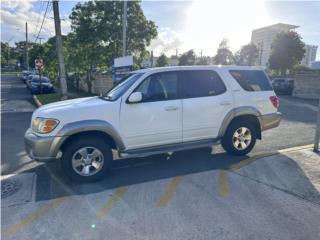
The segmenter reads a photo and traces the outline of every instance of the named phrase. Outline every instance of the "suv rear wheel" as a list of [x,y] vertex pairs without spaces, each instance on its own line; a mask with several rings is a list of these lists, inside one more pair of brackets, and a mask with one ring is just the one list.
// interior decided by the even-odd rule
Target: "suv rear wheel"
[[229,126],[222,140],[222,146],[225,150],[228,153],[232,155],[244,155],[250,152],[253,148],[256,142],[256,132],[254,126],[247,121],[241,120],[236,120]]
[[63,153],[62,158],[62,166],[65,172],[69,178],[74,181],[81,182],[89,182],[96,181],[102,179],[105,175],[106,171],[111,167],[112,159],[112,152],[110,146],[102,139],[91,137],[82,139],[72,141]]

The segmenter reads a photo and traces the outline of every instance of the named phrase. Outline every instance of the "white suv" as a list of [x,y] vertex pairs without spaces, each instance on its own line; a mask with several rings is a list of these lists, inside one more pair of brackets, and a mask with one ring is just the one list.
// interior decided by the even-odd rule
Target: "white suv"
[[77,181],[88,181],[100,179],[110,167],[113,159],[112,150],[116,150],[120,157],[142,156],[202,147],[220,143],[228,153],[236,155],[246,154],[252,150],[257,139],[261,139],[261,131],[271,128],[276,127],[280,124],[281,115],[278,111],[278,99],[275,94],[268,78],[262,69],[257,67],[221,66],[192,66],[188,67],[170,67],[145,69],[132,72],[126,79],[102,96],[69,100],[46,105],[33,112],[31,128],[26,131],[25,140],[27,152],[32,159],[39,161],[45,161],[61,158],[63,167],[68,176]]

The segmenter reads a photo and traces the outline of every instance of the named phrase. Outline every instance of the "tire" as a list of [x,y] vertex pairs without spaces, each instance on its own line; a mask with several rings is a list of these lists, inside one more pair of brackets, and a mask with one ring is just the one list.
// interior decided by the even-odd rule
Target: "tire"
[[[255,145],[257,136],[256,131],[254,126],[250,121],[240,120],[234,120],[228,128],[221,142],[222,146],[227,153],[233,155],[244,155],[248,153],[252,150]],[[249,139],[249,135],[250,137],[250,142]]]
[[[73,181],[83,183],[92,182],[100,180],[105,177],[106,173],[111,167],[112,162],[113,158],[112,151],[110,147],[107,142],[100,138],[96,137],[85,137],[87,138],[73,140],[66,148],[63,152],[62,157],[62,167],[67,176]],[[94,155],[100,157],[92,158],[90,164],[90,156]],[[85,151],[87,154],[88,158],[84,161]]]

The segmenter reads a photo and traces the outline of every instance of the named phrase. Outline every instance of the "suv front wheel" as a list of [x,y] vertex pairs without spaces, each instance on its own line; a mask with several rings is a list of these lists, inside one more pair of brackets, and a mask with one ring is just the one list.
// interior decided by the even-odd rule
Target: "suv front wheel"
[[228,153],[232,155],[244,155],[250,152],[253,148],[256,142],[256,132],[254,126],[248,121],[240,120],[236,120],[229,126],[223,138],[222,139],[222,146],[225,150]]
[[113,158],[111,149],[106,142],[101,139],[92,137],[87,138],[79,139],[72,141],[68,147],[64,150],[62,157],[62,166],[65,172],[71,180],[79,182],[89,182],[96,181],[102,179],[105,175],[106,171],[111,167],[112,159]]

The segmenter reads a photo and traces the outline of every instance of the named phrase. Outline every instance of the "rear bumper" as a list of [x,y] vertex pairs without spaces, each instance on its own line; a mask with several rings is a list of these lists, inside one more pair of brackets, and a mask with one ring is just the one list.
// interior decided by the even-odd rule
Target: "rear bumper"
[[261,129],[262,131],[273,128],[278,127],[282,118],[282,114],[280,112],[276,112],[276,113],[267,114],[263,115],[260,116],[261,121]]
[[40,137],[32,133],[31,129],[28,129],[26,133],[25,134],[24,139],[26,151],[30,158],[37,161],[44,162],[55,160],[57,156],[58,150],[58,143],[59,143],[61,139],[60,138],[62,137]]

